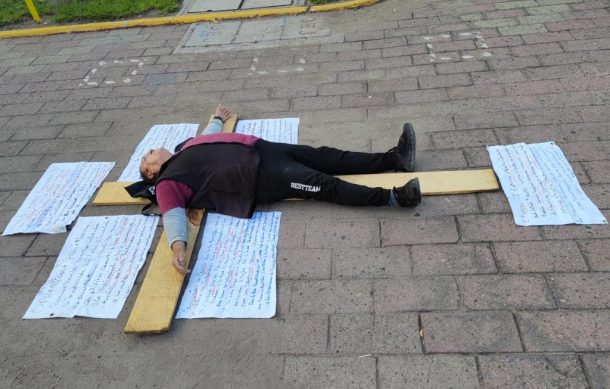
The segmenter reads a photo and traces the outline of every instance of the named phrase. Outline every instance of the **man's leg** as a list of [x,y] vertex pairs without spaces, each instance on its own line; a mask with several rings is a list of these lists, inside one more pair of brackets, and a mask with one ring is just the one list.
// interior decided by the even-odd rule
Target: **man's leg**
[[389,204],[390,190],[381,188],[372,188],[346,182],[333,176],[316,171],[306,166],[296,163],[292,163],[282,166],[274,166],[265,170],[264,164],[259,171],[259,177],[257,191],[257,203],[269,203],[291,198],[312,199],[346,205],[373,205],[380,206]]
[[397,165],[397,158],[395,152],[377,153],[368,153],[345,151],[329,147],[322,147],[316,148],[304,145],[295,145],[263,141],[259,141],[257,145],[262,160],[274,160],[273,164],[280,164],[295,163],[300,164],[319,172],[331,175],[344,174],[358,174],[377,173],[389,170],[393,170]]

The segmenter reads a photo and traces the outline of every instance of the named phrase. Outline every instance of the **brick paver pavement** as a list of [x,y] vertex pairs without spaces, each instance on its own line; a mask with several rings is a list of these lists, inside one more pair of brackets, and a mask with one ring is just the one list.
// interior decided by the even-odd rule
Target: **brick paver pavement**
[[[278,257],[278,316],[269,320],[180,320],[167,335],[134,336],[121,333],[138,287],[117,320],[80,319],[24,321],[20,319],[52,268],[67,235],[25,235],[0,238],[0,387],[230,387],[447,388],[491,387],[610,388],[610,228],[603,226],[515,227],[505,196],[499,193],[428,197],[414,210],[343,207],[317,203],[288,202],[263,208],[283,211]],[[369,8],[324,16],[343,42],[172,55],[189,26],[173,26],[0,41],[0,229],[4,227],[49,164],[58,161],[117,161],[109,179],[116,180],[136,144],[154,123],[203,121],[218,100],[250,118],[292,116],[301,117],[301,143],[334,146],[363,151],[382,151],[394,145],[402,122],[412,120],[418,132],[418,170],[489,167],[486,144],[554,140],[561,146],[585,190],[608,218],[610,214],[610,129],[610,16],[608,0],[529,0],[498,2],[491,0],[387,1]],[[83,215],[137,213],[139,207],[85,207]]]

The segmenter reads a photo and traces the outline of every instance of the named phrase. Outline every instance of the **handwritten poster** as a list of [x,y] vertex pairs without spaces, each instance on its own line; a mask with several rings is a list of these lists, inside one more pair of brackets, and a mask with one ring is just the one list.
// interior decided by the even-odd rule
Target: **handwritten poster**
[[156,125],[151,128],[136,148],[124,170],[118,180],[120,182],[131,182],[141,180],[139,169],[142,156],[151,149],[161,148],[165,148],[172,152],[177,145],[187,139],[196,135],[198,124],[191,124],[181,123],[179,124],[170,124]]
[[570,165],[560,148],[553,142],[530,144],[521,143],[503,146],[489,146],[488,149],[494,170],[499,178],[503,189],[511,206],[516,224],[522,226],[577,224],[607,224],[605,217],[586,195],[582,189]]
[[237,122],[235,132],[259,137],[268,141],[281,143],[298,144],[298,131],[300,119],[298,118],[281,118],[279,119],[242,120]]
[[57,163],[51,164],[32,190],[5,229],[2,235],[10,235],[20,233],[59,233],[66,232],[66,226],[70,225],[108,174],[114,165],[114,162],[79,162],[77,163]]
[[158,217],[138,215],[122,216],[80,217],[74,228],[70,233],[49,277],[36,296],[23,318],[30,319],[83,316],[98,318],[114,319],[118,316],[130,292],[136,277],[146,258],[158,221]]
[[268,318],[275,315],[276,307],[276,258],[281,212],[256,212],[251,219],[243,219],[216,214],[208,214],[198,258],[183,296],[176,318]]

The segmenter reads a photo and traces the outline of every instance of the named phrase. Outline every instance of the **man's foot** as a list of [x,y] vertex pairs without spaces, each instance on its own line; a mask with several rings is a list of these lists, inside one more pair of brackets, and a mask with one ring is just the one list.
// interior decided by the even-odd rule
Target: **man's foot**
[[392,191],[395,198],[398,203],[401,207],[414,207],[421,202],[421,195],[419,182],[418,178],[414,178],[408,182],[404,186],[398,187],[394,187]]
[[394,149],[397,157],[397,170],[408,172],[411,172],[415,170],[416,142],[416,138],[415,131],[411,123],[405,123],[403,126],[403,131],[399,139],[397,147]]

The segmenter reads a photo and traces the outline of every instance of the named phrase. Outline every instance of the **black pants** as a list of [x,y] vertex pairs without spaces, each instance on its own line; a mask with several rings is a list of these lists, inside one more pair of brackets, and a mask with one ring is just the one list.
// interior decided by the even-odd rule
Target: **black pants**
[[396,165],[396,157],[393,152],[381,153],[365,153],[344,151],[328,147],[313,148],[309,146],[267,142],[261,139],[257,144],[261,160],[258,177],[257,196],[256,201],[261,204],[274,202],[288,198],[312,199],[347,205],[388,205],[390,190],[379,188],[372,188],[346,182],[332,176],[343,174],[362,174],[377,173],[394,169]]

